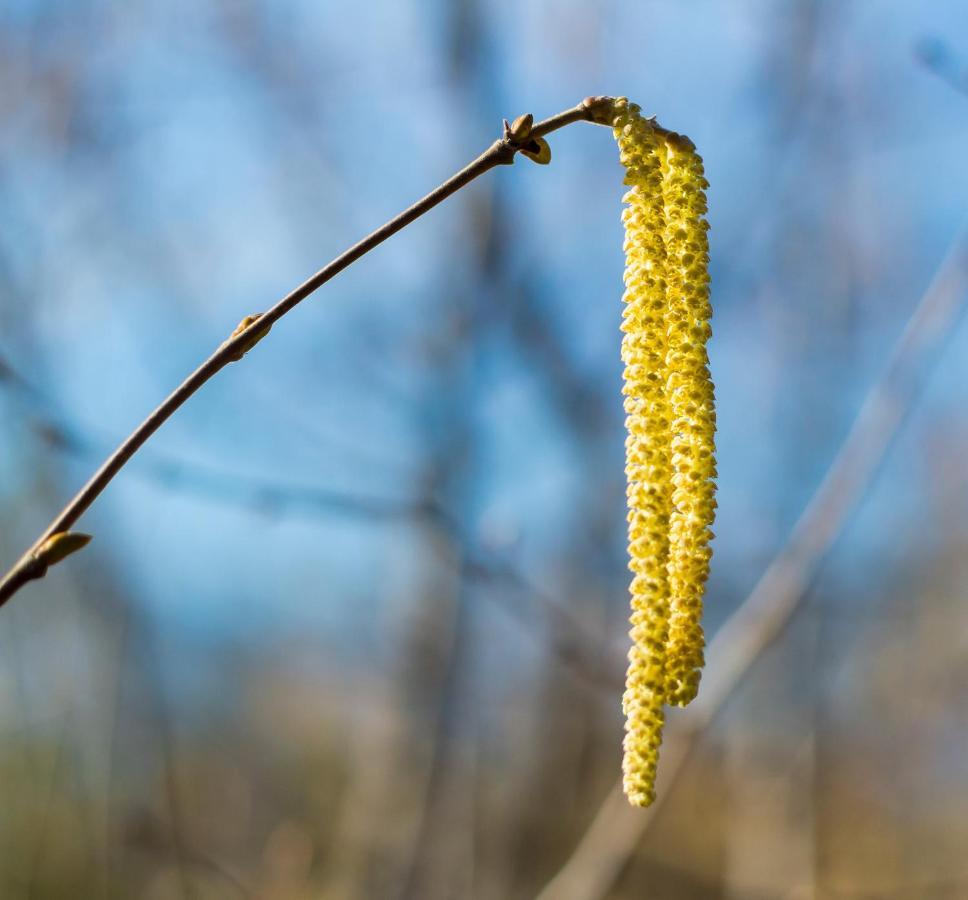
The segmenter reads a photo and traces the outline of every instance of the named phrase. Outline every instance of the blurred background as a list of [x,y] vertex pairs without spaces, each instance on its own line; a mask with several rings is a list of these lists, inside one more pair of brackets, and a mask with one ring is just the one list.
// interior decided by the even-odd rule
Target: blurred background
[[625,94],[695,141],[706,162],[710,203],[720,503],[705,621],[714,644],[695,707],[670,713],[657,808],[644,814],[618,800],[627,609],[620,339],[622,173],[609,131],[579,123],[551,136],[553,164],[496,169],[338,277],[276,326],[269,339],[203,389],[150,442],[79,523],[96,540],[0,610],[0,895],[4,898],[651,898],[968,897],[968,824],[968,331],[960,313],[968,298],[968,11],[962,2],[575,0],[376,0],[363,4],[211,0],[41,2],[1,0],[0,26],[0,566],[10,566],[110,450],[249,313],[263,310],[343,249],[460,168],[499,135],[501,117],[552,115],[592,93]]

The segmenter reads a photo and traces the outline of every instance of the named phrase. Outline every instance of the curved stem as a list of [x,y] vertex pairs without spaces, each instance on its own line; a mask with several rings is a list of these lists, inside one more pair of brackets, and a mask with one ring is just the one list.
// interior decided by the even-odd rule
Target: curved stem
[[280,300],[269,310],[239,329],[173,391],[119,446],[56,517],[37,540],[0,581],[0,607],[24,585],[46,574],[48,564],[38,556],[38,550],[51,535],[68,531],[133,456],[171,415],[207,382],[231,362],[239,360],[274,323],[348,266],[484,173],[497,166],[513,163],[515,155],[535,137],[540,137],[574,122],[587,121],[605,125],[607,118],[602,112],[611,107],[611,97],[590,97],[573,107],[521,131],[505,126],[504,135],[467,166],[411,206],[352,246]]

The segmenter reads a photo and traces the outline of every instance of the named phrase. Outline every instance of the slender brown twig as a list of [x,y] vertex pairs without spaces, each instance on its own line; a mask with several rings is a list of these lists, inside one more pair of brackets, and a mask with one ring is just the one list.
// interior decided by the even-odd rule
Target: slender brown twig
[[49,541],[52,536],[66,534],[131,458],[171,415],[207,382],[231,362],[239,360],[278,320],[328,281],[374,248],[483,174],[496,166],[512,164],[519,150],[539,161],[546,161],[542,152],[543,136],[574,122],[584,121],[607,124],[611,98],[590,96],[574,107],[533,125],[530,116],[519,117],[512,126],[505,122],[503,135],[470,164],[408,208],[351,247],[260,315],[247,317],[225,342],[154,410],[113,453],[50,524],[31,547],[0,581],[0,606],[26,583],[44,576],[49,565],[65,555],[63,543],[59,549]]
[[[164,491],[177,491],[222,504],[229,504],[268,518],[287,518],[304,515],[314,518],[338,515],[382,521],[412,521],[428,523],[442,533],[459,531],[453,514],[431,495],[408,498],[383,497],[226,471],[176,457],[148,454],[132,462],[131,473]],[[603,670],[590,657],[585,629],[555,595],[540,588],[509,560],[500,559],[479,549],[466,548],[461,570],[473,582],[501,584],[501,590],[486,591],[483,595],[526,625],[535,626],[521,600],[534,600],[552,633],[546,647],[557,660],[584,683],[611,698],[624,682],[618,667],[613,674]],[[7,362],[0,351],[0,387],[6,382],[30,408],[30,428],[48,448],[86,461],[102,457],[106,440],[90,433],[68,419],[39,408],[52,405],[42,392]]]

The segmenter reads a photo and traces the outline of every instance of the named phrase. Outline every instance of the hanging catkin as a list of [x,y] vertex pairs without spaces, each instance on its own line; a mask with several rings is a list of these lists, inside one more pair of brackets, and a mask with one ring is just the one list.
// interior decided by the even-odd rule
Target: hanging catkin
[[714,401],[705,346],[710,334],[710,319],[706,209],[702,163],[689,139],[667,131],[641,116],[639,108],[621,97],[615,101],[613,125],[628,188],[623,215],[626,260],[622,350],[627,437],[626,458],[632,641],[623,707],[627,718],[623,765],[625,790],[631,803],[646,807],[654,798],[654,784],[666,704],[686,705],[695,695],[703,662],[702,595],[708,573],[710,529],[714,513]]

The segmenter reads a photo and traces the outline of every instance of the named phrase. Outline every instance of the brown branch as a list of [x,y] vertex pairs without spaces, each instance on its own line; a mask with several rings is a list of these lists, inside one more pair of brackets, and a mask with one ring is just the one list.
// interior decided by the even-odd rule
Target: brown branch
[[140,448],[175,411],[230,362],[239,360],[282,317],[333,277],[390,237],[495,166],[511,164],[519,151],[533,158],[540,154],[539,138],[574,122],[585,121],[606,124],[611,97],[589,97],[576,106],[531,126],[530,116],[518,118],[511,127],[505,122],[503,136],[470,164],[411,206],[351,247],[279,301],[264,314],[247,317],[238,329],[156,409],[122,443],[50,524],[39,538],[0,581],[0,607],[28,581],[43,577],[52,561],[42,551],[50,536],[67,532]]
[[[323,513],[381,520],[411,520],[425,522],[443,533],[456,533],[455,517],[435,497],[391,498],[342,491],[231,472],[169,456],[160,457],[149,452],[132,462],[131,473],[162,490],[183,492],[218,503],[234,505],[258,515],[287,518],[302,512],[319,519]],[[611,698],[622,688],[623,677],[617,668],[614,674],[604,671],[587,650],[587,637],[582,626],[560,600],[531,581],[510,562],[468,549],[461,565],[467,578],[476,582],[501,584],[503,589],[485,591],[483,596],[526,625],[533,625],[519,597],[511,598],[509,590],[537,602],[552,633],[547,648],[558,661],[589,687]],[[104,440],[94,437],[65,418],[37,411],[37,406],[51,406],[44,394],[7,362],[0,351],[0,388],[5,384],[30,405],[31,429],[49,449],[86,460],[102,456]]]

